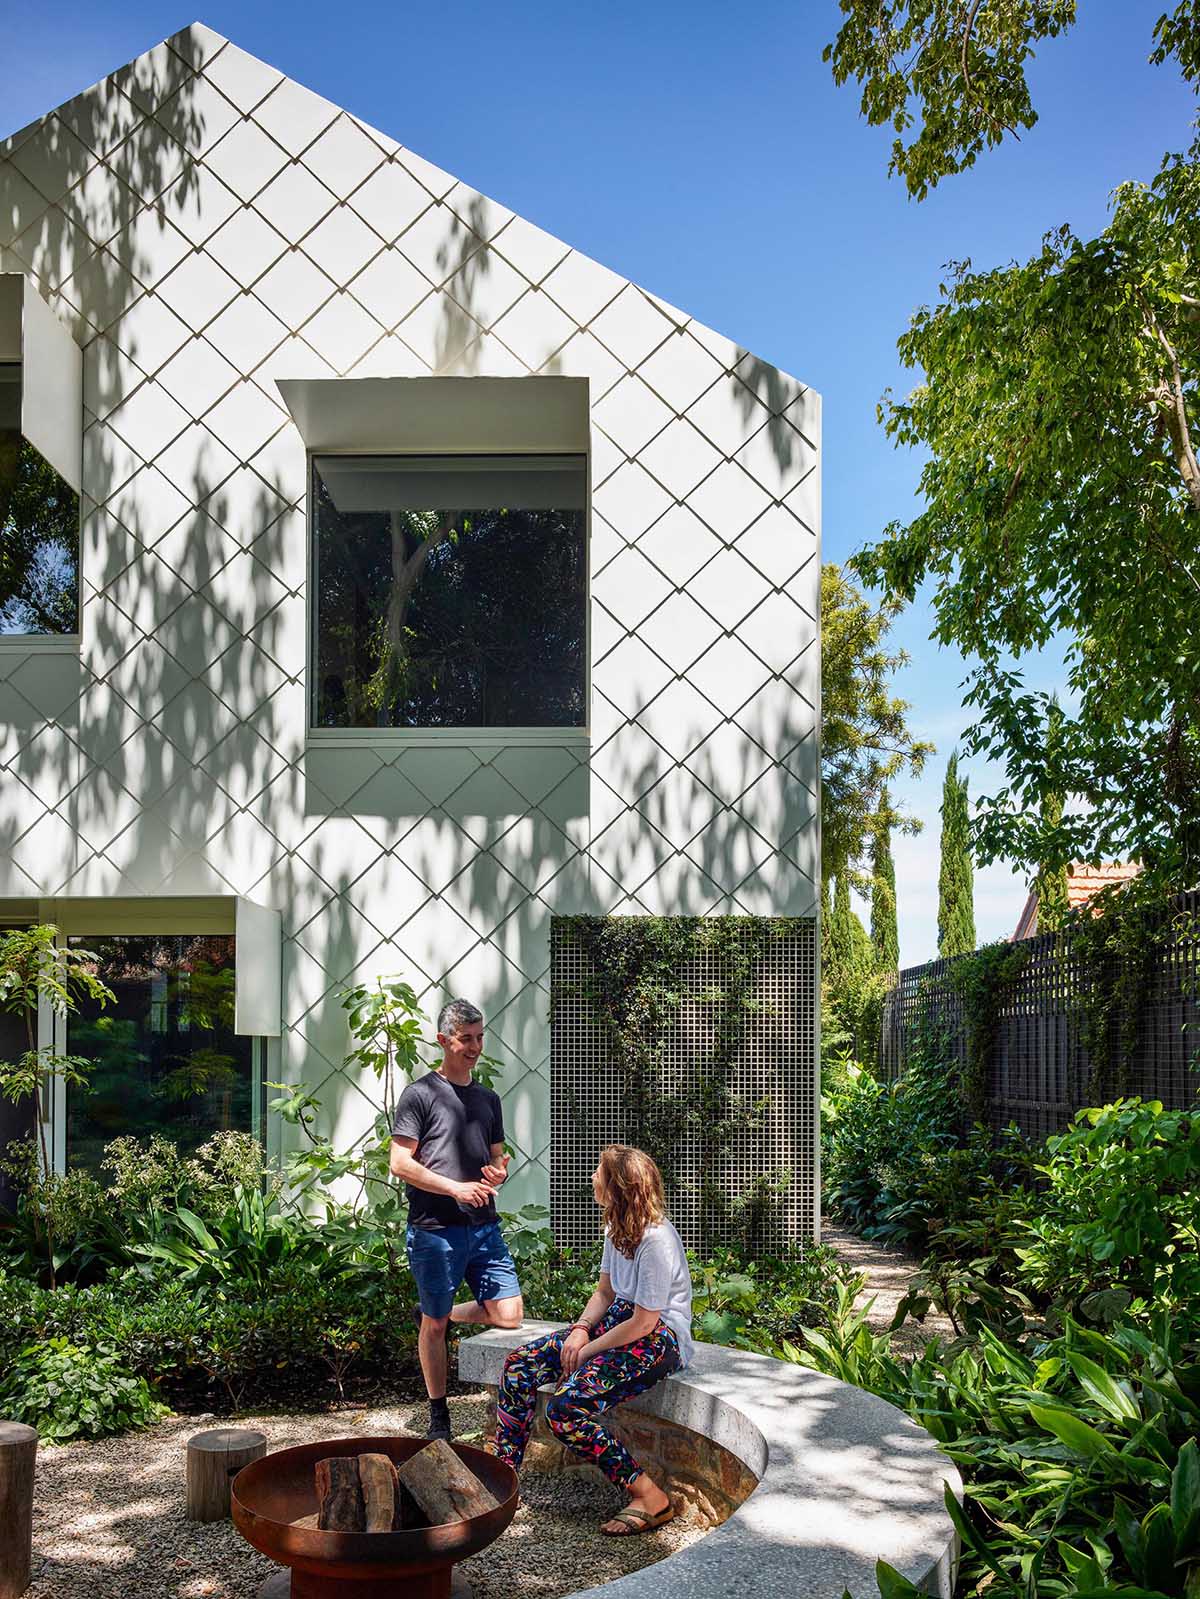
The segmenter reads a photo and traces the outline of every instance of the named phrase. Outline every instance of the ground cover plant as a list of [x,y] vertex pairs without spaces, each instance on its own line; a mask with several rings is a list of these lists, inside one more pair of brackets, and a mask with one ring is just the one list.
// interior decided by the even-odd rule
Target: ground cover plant
[[[1063,1318],[1056,1333],[1043,1326],[1007,1340],[986,1328],[971,1340],[932,1341],[908,1367],[890,1355],[890,1335],[869,1332],[865,1309],[855,1310],[848,1295],[826,1333],[811,1333],[784,1350],[788,1357],[881,1394],[928,1429],[960,1468],[967,1492],[963,1508],[948,1493],[947,1505],[964,1542],[958,1593],[1024,1598],[1114,1593],[1133,1599],[1191,1599],[1200,1589],[1200,1368],[1195,1345],[1195,1330],[1160,1314],[1147,1331],[1120,1321],[1104,1331]],[[919,1591],[885,1566],[878,1576],[884,1599]]]
[[[937,1308],[950,1317],[956,1337],[930,1340],[910,1363],[892,1355],[890,1332],[873,1333],[851,1285],[842,1287],[824,1328],[809,1328],[783,1344],[784,1356],[870,1389],[903,1408],[938,1439],[964,1475],[966,1502],[948,1505],[964,1542],[958,1594],[1014,1597],[1124,1594],[1129,1599],[1194,1599],[1200,1592],[1200,1323],[1197,1185],[1200,1178],[1200,1116],[1131,1097],[1079,1112],[1068,1128],[1039,1147],[955,1122],[955,1077],[926,1038],[902,1083],[883,1084],[852,1062],[826,1062],[824,1147],[827,1203],[866,1233],[921,1249],[925,1258],[894,1325]],[[885,1599],[917,1592],[897,1573],[881,1567],[878,1584]]]

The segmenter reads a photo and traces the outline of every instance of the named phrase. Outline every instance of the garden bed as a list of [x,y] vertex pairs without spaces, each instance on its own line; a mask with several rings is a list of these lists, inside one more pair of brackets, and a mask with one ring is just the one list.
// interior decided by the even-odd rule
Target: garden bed
[[[34,1579],[26,1599],[254,1599],[263,1580],[277,1569],[239,1536],[229,1521],[201,1525],[185,1520],[185,1440],[212,1422],[196,1416],[175,1416],[143,1431],[101,1441],[42,1448],[39,1452],[34,1515]],[[652,1564],[704,1535],[704,1525],[684,1518],[651,1535],[625,1539],[603,1537],[596,1528],[618,1504],[618,1491],[580,1476],[526,1471],[522,1481],[522,1503],[510,1528],[495,1545],[463,1566],[478,1599],[555,1599]],[[425,1405],[400,1403],[370,1410],[344,1408],[324,1413],[240,1417],[239,1423],[265,1432],[271,1450],[351,1433],[418,1432],[424,1428]],[[483,1427],[486,1396],[472,1395],[450,1400],[456,1431],[466,1435]]]

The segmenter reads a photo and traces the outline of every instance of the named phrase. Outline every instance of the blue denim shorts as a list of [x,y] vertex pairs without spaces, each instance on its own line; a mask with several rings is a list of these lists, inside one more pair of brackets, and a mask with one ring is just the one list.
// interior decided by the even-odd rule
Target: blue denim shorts
[[481,1225],[453,1225],[436,1231],[408,1225],[406,1237],[409,1264],[416,1284],[422,1313],[434,1318],[448,1316],[460,1285],[465,1281],[477,1302],[515,1297],[521,1292],[515,1265],[497,1222]]

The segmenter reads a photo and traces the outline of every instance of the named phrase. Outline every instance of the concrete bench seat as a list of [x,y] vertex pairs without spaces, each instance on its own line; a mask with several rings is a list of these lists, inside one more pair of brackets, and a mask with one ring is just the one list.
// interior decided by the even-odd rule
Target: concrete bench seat
[[[958,1540],[943,1500],[946,1483],[962,1499],[960,1475],[927,1432],[880,1398],[802,1367],[736,1349],[699,1344],[692,1365],[621,1409],[622,1414],[659,1418],[708,1439],[738,1459],[758,1484],[727,1520],[689,1547],[643,1570],[579,1594],[576,1599],[841,1599],[846,1589],[857,1599],[876,1599],[875,1562],[881,1556],[929,1595],[951,1599]],[[460,1379],[496,1388],[508,1352],[560,1324],[527,1321],[518,1331],[490,1330],[459,1343]]]

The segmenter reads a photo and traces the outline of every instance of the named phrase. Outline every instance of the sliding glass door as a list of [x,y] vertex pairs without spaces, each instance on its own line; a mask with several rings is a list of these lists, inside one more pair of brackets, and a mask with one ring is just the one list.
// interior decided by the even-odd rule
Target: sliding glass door
[[231,934],[89,935],[69,941],[97,953],[97,973],[116,996],[105,1008],[89,1002],[67,1020],[66,1050],[90,1062],[90,1090],[71,1090],[66,1099],[66,1163],[98,1172],[105,1145],[118,1136],[160,1133],[172,1139],[185,1156],[219,1130],[251,1131],[254,1126],[254,1039],[235,1033],[235,940]]

